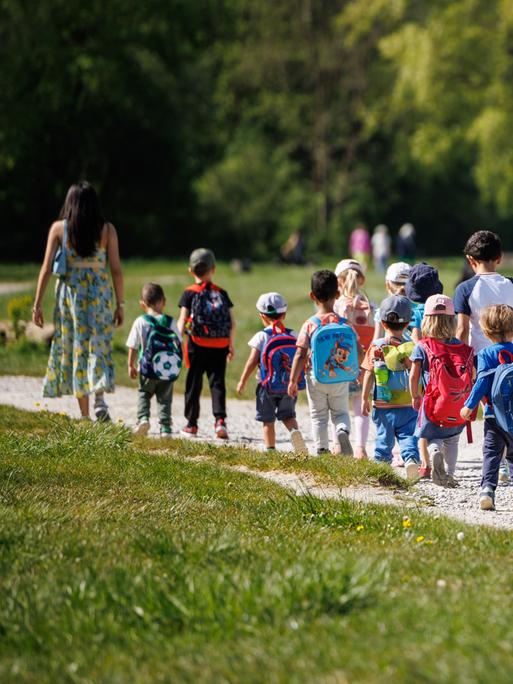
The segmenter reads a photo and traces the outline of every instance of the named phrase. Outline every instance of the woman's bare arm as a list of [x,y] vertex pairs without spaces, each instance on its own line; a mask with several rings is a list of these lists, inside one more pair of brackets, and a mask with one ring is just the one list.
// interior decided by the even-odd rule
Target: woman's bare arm
[[122,325],[124,318],[124,283],[119,252],[119,246],[117,232],[112,224],[107,224],[107,255],[112,278],[116,301],[116,306],[114,314],[114,319],[115,325]]
[[42,309],[42,303],[48,282],[51,277],[53,260],[58,247],[62,240],[63,229],[61,220],[53,223],[49,230],[43,262],[39,273],[36,291],[32,313],[32,319],[35,325],[42,327],[44,324]]

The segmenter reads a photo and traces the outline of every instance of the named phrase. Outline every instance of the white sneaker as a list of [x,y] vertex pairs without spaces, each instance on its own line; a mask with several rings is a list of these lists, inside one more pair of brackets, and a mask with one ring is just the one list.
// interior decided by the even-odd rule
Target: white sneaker
[[146,436],[148,433],[150,428],[150,424],[148,419],[146,418],[142,418],[137,424],[134,430],[134,434],[138,435],[139,436]]
[[349,435],[347,431],[343,430],[339,430],[337,433],[337,437],[340,445],[341,450],[341,454],[345,456],[353,456],[353,449],[349,439]]
[[412,480],[419,478],[419,467],[416,462],[412,460],[405,461],[405,470],[407,479]]
[[494,495],[494,491],[490,486],[485,488],[481,489],[479,502],[481,510],[495,510]]
[[298,453],[309,453],[307,448],[302,434],[299,429],[292,429],[290,432],[290,440],[294,451]]
[[499,477],[498,479],[500,483],[505,485],[510,483],[510,475],[509,468],[507,464],[508,463],[504,463],[500,466],[499,473]]

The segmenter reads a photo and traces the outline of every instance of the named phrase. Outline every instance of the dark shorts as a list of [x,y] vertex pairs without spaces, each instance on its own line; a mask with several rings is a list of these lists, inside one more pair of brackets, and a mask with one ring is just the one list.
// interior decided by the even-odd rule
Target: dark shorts
[[295,407],[296,403],[296,399],[286,395],[272,395],[268,394],[265,388],[258,384],[256,390],[256,420],[260,422],[269,423],[273,423],[277,419],[281,421],[291,419],[296,417]]

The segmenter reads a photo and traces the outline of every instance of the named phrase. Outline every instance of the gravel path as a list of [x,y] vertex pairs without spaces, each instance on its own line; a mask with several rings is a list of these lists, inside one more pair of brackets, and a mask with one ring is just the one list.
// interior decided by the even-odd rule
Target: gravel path
[[[513,486],[499,486],[496,497],[497,512],[483,512],[478,509],[478,496],[481,466],[482,426],[478,422],[473,429],[475,442],[471,445],[467,444],[465,432],[460,439],[460,450],[456,476],[461,486],[455,489],[445,489],[424,481],[415,486],[410,503],[428,507],[430,511],[444,514],[472,524],[484,524],[513,529]],[[48,400],[41,399],[41,379],[23,376],[0,376],[0,403],[30,410],[45,409],[56,412],[65,412],[72,416],[79,417],[76,402],[72,397]],[[228,400],[228,426],[232,443],[247,445],[257,449],[263,449],[260,426],[254,419],[254,402],[246,400]],[[122,421],[129,425],[135,424],[136,398],[136,389],[120,387],[108,399],[113,419]],[[364,487],[358,492],[351,488],[346,492],[326,488],[324,495],[330,498],[337,496],[347,496],[361,501],[381,503],[393,503],[392,498],[378,489],[373,497],[371,487]],[[302,486],[311,489],[316,485],[307,480],[283,473],[274,472],[261,475],[299,492]],[[202,404],[202,415],[199,422],[199,438],[213,441],[213,420],[211,416],[209,399],[203,399]],[[303,429],[308,446],[312,451],[312,444],[309,434],[310,424],[307,407],[300,405],[298,409],[298,420]],[[183,396],[177,395],[173,404],[174,431],[178,432],[183,423]],[[284,450],[291,448],[285,429],[280,425],[277,429],[277,448]],[[151,434],[157,434],[158,426],[153,420]],[[402,498],[396,501],[400,506],[405,504]],[[368,450],[372,453],[372,441]]]

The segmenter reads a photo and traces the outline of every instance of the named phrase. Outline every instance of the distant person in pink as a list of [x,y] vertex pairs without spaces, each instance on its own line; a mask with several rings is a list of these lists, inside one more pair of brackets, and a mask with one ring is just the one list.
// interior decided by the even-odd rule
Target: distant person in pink
[[365,225],[359,224],[352,232],[350,236],[349,251],[352,258],[358,261],[366,268],[368,264],[371,252],[371,240],[370,235]]

